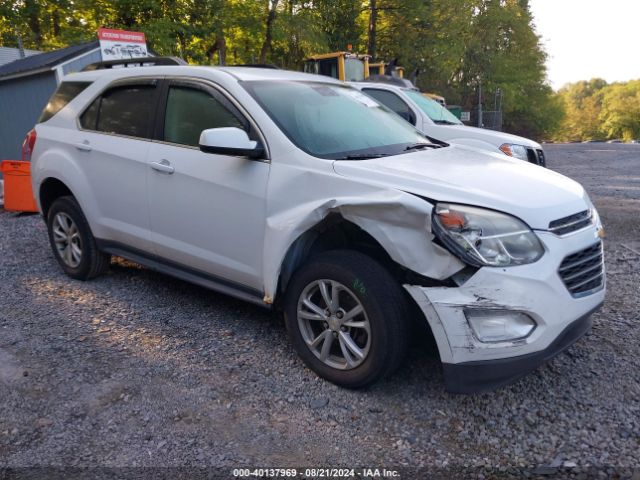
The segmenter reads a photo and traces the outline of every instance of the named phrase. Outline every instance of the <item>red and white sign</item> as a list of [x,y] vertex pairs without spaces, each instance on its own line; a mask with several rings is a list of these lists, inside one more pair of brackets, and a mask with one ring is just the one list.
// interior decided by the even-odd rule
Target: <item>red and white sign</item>
[[102,57],[103,61],[110,60],[117,60],[144,57],[148,57],[145,35],[141,32],[135,32],[112,29],[99,28],[98,35]]

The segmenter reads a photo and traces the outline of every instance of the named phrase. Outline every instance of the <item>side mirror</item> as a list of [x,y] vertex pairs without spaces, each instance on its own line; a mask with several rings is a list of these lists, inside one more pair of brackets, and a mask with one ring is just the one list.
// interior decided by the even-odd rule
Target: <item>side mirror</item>
[[198,144],[202,152],[236,156],[245,156],[253,159],[260,158],[264,153],[264,148],[256,141],[250,140],[247,133],[242,129],[235,127],[224,127],[202,130]]

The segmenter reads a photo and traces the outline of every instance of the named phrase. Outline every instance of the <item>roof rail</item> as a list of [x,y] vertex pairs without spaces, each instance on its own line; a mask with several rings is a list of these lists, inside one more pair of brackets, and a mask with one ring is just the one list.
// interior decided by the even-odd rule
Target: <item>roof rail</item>
[[364,82],[388,84],[411,89],[418,90],[418,88],[409,80],[404,78],[400,78],[389,75],[380,75],[376,74],[374,75],[370,75]]
[[177,57],[141,57],[139,58],[122,59],[96,62],[88,65],[83,68],[82,71],[90,71],[106,69],[110,69],[115,67],[140,66],[171,66],[188,65],[188,63]]
[[257,63],[253,64],[239,64],[227,65],[225,66],[234,67],[239,67],[256,68],[275,69],[279,69],[279,67],[273,64],[262,64]]

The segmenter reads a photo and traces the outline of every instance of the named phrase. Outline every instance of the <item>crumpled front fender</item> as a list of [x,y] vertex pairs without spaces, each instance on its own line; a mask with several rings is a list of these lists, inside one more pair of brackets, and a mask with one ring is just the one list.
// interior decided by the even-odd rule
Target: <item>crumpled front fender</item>
[[[307,198],[310,192],[322,192],[323,175],[301,174],[294,186],[283,187],[279,190],[290,195],[286,204],[291,207],[275,211],[267,217],[263,271],[265,280],[265,302],[270,303],[275,296],[282,262],[290,246],[305,232],[319,223],[330,214],[336,213],[363,229],[377,241],[395,262],[417,273],[433,279],[445,279],[463,268],[464,264],[445,250],[432,242],[431,223],[432,204],[418,197],[398,190],[376,188],[371,186],[333,177],[327,186],[326,197],[318,199]],[[307,180],[314,182],[307,190],[304,185]],[[292,198],[298,195],[302,197],[298,203]]]

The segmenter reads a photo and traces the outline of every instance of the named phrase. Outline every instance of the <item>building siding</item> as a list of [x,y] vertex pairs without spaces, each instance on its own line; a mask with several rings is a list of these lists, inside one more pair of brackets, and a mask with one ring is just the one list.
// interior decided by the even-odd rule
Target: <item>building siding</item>
[[20,159],[22,142],[27,132],[33,128],[48,100],[57,87],[55,73],[52,71],[44,73],[0,82],[0,160],[7,159]]
[[64,75],[82,70],[86,65],[93,63],[102,61],[101,52],[99,48],[74,59],[68,63],[62,66],[62,70]]
[[[0,65],[4,65],[19,59],[22,58],[20,54],[20,50],[18,48],[4,47],[0,47]],[[38,54],[43,52],[33,50],[23,49],[25,56],[30,56]]]

